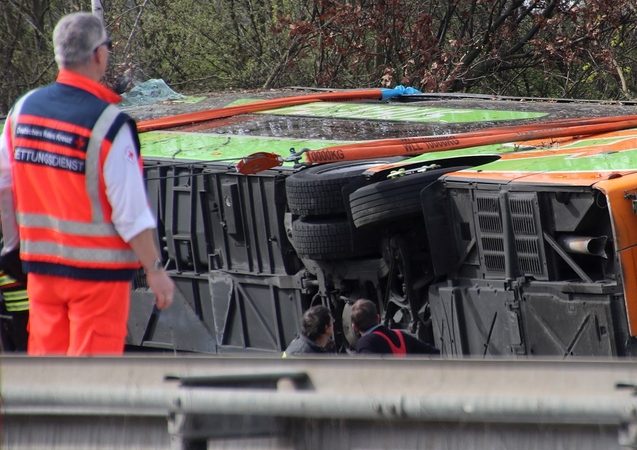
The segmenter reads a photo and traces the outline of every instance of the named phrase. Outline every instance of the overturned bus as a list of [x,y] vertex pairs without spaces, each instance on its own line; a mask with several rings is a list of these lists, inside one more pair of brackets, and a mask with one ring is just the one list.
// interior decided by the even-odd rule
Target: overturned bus
[[233,104],[228,107],[139,122],[148,194],[158,222],[157,238],[170,274],[178,288],[174,306],[159,312],[141,274],[134,280],[127,343],[132,348],[208,353],[281,352],[300,332],[300,318],[308,307],[321,303],[331,309],[336,320],[334,339],[339,350],[347,353],[357,342],[349,317],[351,303],[362,297],[375,301],[385,324],[431,342],[447,356],[630,356],[637,352],[637,125],[632,106],[522,99],[494,99],[417,94],[388,97],[382,89],[297,96]]

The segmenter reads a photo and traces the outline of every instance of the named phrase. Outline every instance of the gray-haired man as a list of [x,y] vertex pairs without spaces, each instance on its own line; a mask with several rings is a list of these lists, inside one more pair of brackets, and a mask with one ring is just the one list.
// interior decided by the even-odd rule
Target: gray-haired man
[[155,219],[148,206],[142,176],[139,142],[134,121],[114,106],[121,98],[98,83],[106,72],[111,42],[100,19],[88,13],[74,13],[61,18],[53,33],[54,52],[59,71],[56,83],[27,93],[12,108],[0,140],[0,207],[7,251],[20,247],[20,255],[28,275],[28,293],[30,304],[30,329],[28,353],[36,355],[51,354],[82,355],[123,353],[130,293],[129,283],[140,264],[146,271],[148,285],[156,296],[157,307],[164,308],[171,304],[175,285],[163,269],[153,235]]

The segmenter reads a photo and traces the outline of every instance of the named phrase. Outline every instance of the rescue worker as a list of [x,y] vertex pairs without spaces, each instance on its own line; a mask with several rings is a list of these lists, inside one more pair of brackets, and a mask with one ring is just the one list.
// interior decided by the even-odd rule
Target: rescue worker
[[329,310],[324,306],[315,306],[308,309],[303,315],[301,326],[302,328],[301,335],[290,344],[283,354],[283,358],[290,356],[306,354],[323,354],[328,352],[327,345],[333,333],[333,319]]
[[174,284],[165,271],[154,238],[155,219],[149,207],[143,183],[139,141],[133,120],[114,106],[121,98],[98,82],[106,72],[111,42],[100,19],[90,13],[74,13],[61,18],[53,32],[54,52],[59,71],[56,83],[25,94],[11,110],[0,140],[0,209],[5,239],[19,237],[20,255],[28,276],[27,289],[30,305],[28,354],[33,355],[60,354],[72,355],[123,354],[130,296],[130,282],[141,263],[146,273],[147,284],[156,296],[156,306],[161,310],[172,303]]
[[353,329],[361,334],[361,338],[358,338],[356,352],[362,354],[392,354],[397,357],[404,357],[408,354],[438,354],[441,352],[434,347],[408,334],[395,330],[390,329],[380,323],[380,316],[377,311],[375,304],[371,301],[366,299],[359,299],[353,305],[351,311],[351,319]]
[[0,337],[2,344],[2,351],[7,352],[27,352],[28,333],[27,328],[29,314],[29,304],[26,284],[27,280],[22,270],[19,252],[16,248],[0,256],[0,288],[3,300],[1,304],[0,315],[1,313]]

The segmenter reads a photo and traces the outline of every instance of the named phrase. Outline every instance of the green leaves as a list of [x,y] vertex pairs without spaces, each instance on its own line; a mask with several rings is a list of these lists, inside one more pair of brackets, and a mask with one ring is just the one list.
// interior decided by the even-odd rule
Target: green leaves
[[[278,88],[292,85],[340,88],[391,87],[401,83],[429,92],[460,91],[501,95],[603,99],[632,99],[637,89],[637,72],[631,70],[637,60],[637,10],[629,0],[552,0],[535,3],[521,0],[351,0],[110,0],[104,2],[106,25],[115,43],[107,80],[112,87],[132,86],[132,79],[162,78],[173,88],[186,93],[228,89]],[[4,114],[19,95],[32,88],[53,81],[56,71],[50,40],[53,27],[62,15],[79,9],[90,11],[89,0],[8,0],[0,3],[0,114]]]

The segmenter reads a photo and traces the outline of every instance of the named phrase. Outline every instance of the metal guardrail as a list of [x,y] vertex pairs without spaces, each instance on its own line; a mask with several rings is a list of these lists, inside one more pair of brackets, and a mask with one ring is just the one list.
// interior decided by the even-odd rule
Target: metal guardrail
[[367,395],[329,394],[298,392],[281,393],[250,389],[243,390],[210,388],[148,389],[141,388],[132,390],[128,387],[102,389],[66,387],[52,391],[44,387],[7,389],[3,394],[5,415],[72,415],[79,414],[102,415],[137,415],[166,417],[170,414],[200,414],[255,415],[317,419],[444,421],[491,423],[613,424],[633,421],[637,413],[637,399],[631,398],[622,399],[539,396],[469,395],[432,394],[428,395]]
[[[1,358],[3,425],[3,448],[30,448],[32,436],[52,444],[41,448],[68,448],[69,442],[82,442],[84,448],[116,448],[124,430],[126,448],[147,448],[151,440],[153,448],[218,448],[233,441],[238,449],[259,438],[263,448],[330,448],[355,436],[369,448],[389,448],[401,440],[429,443],[422,448],[491,448],[497,439],[511,441],[514,448],[635,448],[637,363],[629,361],[480,361],[464,360],[348,358],[300,359],[204,357],[141,357],[113,358]],[[537,440],[537,446],[529,447],[529,436]]]

